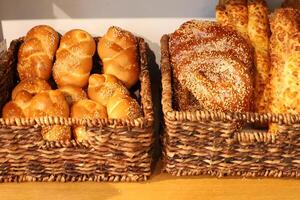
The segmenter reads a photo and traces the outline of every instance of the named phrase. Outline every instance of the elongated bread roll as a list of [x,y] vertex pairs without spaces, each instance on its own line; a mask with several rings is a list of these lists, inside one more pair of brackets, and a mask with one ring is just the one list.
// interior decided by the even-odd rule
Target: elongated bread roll
[[259,112],[267,112],[268,102],[268,93],[269,89],[265,90],[269,80],[269,72],[271,63],[270,59],[269,50],[269,40],[270,32],[268,16],[268,6],[264,0],[248,0],[248,33],[250,41],[253,46],[255,51],[254,58],[254,62],[256,69],[255,79],[254,84],[255,82],[254,99],[254,111]]
[[[106,108],[102,105],[94,101],[86,99],[87,100],[81,100],[72,105],[71,112],[71,117],[76,118],[90,119],[107,118],[107,113]],[[89,139],[90,132],[87,130],[85,126],[76,126],[78,127],[74,127],[73,132],[74,137],[77,141],[81,142]]]
[[95,42],[91,35],[83,30],[76,29],[68,32],[61,38],[60,46],[56,54],[56,60],[53,69],[53,76],[55,81],[59,87],[70,85],[80,87],[84,87],[87,85],[89,76],[93,65],[92,58],[94,54],[96,46]]
[[17,69],[21,80],[36,78],[40,78],[46,80],[50,78],[52,69],[53,59],[58,46],[59,40],[59,35],[54,29],[49,26],[45,25],[38,25],[40,26],[33,27],[27,34],[22,45],[21,46],[18,53],[18,60]]
[[94,74],[90,76],[89,81],[88,90],[88,94],[89,98],[105,106],[107,105],[109,98],[116,94],[125,94],[129,95],[130,94],[127,88],[123,85],[121,81],[116,78],[115,76],[107,74]]
[[99,41],[97,49],[100,57],[103,63],[103,72],[106,74],[110,74],[115,76],[124,83],[127,88],[131,87],[138,81],[140,72],[141,71],[138,60],[137,41],[133,34],[120,28],[114,26],[109,28],[107,32]]

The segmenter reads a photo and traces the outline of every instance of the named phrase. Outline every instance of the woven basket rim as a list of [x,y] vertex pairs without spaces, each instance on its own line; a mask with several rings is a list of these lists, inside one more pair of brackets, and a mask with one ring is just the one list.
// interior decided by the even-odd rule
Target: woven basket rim
[[230,122],[235,121],[242,121],[248,123],[257,123],[255,122],[264,123],[275,123],[287,125],[293,124],[300,123],[300,114],[278,113],[279,114],[271,113],[242,112],[234,112],[212,111],[203,110],[191,111],[178,111],[173,108],[172,103],[173,93],[172,95],[171,66],[172,68],[169,58],[169,38],[170,34],[164,34],[161,38],[161,62],[162,84],[162,100],[161,100],[164,116],[166,119],[174,121],[186,121],[195,122],[200,120],[203,121],[207,121],[211,120],[218,121]]
[[[116,127],[137,127],[144,128],[152,127],[154,120],[153,108],[150,77],[148,69],[147,51],[148,45],[143,38],[135,36],[138,42],[138,51],[140,59],[141,72],[139,79],[141,83],[141,87],[140,91],[141,95],[141,102],[143,110],[143,117],[138,118],[134,119],[110,119],[106,118],[100,119],[86,119],[67,117],[48,116],[44,117],[30,118],[12,118],[8,119],[0,118],[0,127],[7,126],[23,126],[46,125],[66,125],[70,126],[75,125],[85,125],[89,127],[97,126],[98,127],[105,127],[109,126]],[[0,63],[10,63],[13,58],[13,54],[11,53],[15,47],[14,43],[21,42],[24,40],[24,36],[19,38],[12,41],[9,47],[4,56],[0,58]],[[101,38],[101,36],[97,36],[93,38],[96,39]],[[143,91],[146,94],[142,94],[142,89]]]

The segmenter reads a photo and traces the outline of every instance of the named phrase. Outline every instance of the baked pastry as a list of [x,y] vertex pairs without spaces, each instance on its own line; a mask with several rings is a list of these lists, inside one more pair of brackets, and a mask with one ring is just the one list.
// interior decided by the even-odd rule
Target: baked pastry
[[[44,91],[37,94],[32,98],[29,105],[26,110],[27,114],[26,116],[34,118],[37,117],[52,116],[65,117],[69,117],[69,106],[62,92],[58,90],[47,90],[49,91]],[[42,128],[42,132],[44,139],[51,141],[62,141],[60,140],[66,141],[71,139],[71,130],[69,126],[59,125],[54,125],[52,126],[46,126]]]
[[98,53],[102,61],[103,65],[103,70],[104,74],[109,74],[113,75],[123,82],[126,87],[129,88],[133,86],[138,80],[141,69],[138,61],[137,46],[137,40],[133,34],[118,27],[113,26],[109,28],[106,34],[100,39],[97,47]]
[[[71,111],[71,117],[75,118],[92,119],[103,118],[107,118],[107,113],[106,108],[102,105],[94,101],[87,99],[83,100],[81,100],[77,102],[72,106]],[[84,126],[76,126],[78,127],[74,127],[73,133],[74,137],[77,141],[81,142],[85,140],[88,140],[90,134],[86,127]]]
[[[300,14],[298,10],[291,8],[282,8],[276,10],[271,16],[270,20],[272,35],[270,40],[271,60],[272,67],[270,84],[271,94],[270,111],[273,113],[283,113],[300,114],[300,99],[299,92],[300,88],[299,83],[299,76],[300,72],[299,68],[300,64]],[[274,133],[278,132],[278,126],[275,124],[270,124],[269,131]]]
[[22,81],[13,89],[12,94],[12,100],[14,100],[17,94],[21,91],[25,91],[33,95],[34,95],[43,91],[50,90],[51,90],[51,86],[48,83],[48,82],[42,79],[38,78],[33,78],[35,79],[27,79]]
[[107,106],[107,113],[109,118],[116,119],[135,119],[143,116],[142,111],[137,101],[128,95],[120,94],[116,94],[109,99]]
[[88,82],[88,80],[93,63],[92,61],[92,57],[95,51],[96,45],[94,40],[90,34],[82,30],[75,29],[66,33],[62,38],[58,49],[56,53],[56,60],[53,67],[53,77],[56,83],[59,87],[70,85],[82,88],[86,86]]
[[282,82],[285,79],[289,79],[291,75],[282,74],[285,68],[285,64],[287,60],[287,53],[289,41],[292,35],[300,31],[300,15],[298,10],[290,8],[281,8],[272,13],[270,18],[270,22],[272,34],[270,40],[271,69],[270,92],[270,111],[274,113],[280,113],[284,111],[280,106],[282,100],[280,96],[283,92],[283,88],[288,87],[287,83]]
[[235,111],[249,111],[252,103],[253,83],[253,77],[252,50],[248,42],[235,31],[231,29],[214,22],[192,20],[185,23],[169,37],[169,47],[171,63],[174,71],[174,75],[178,80],[181,85],[189,90],[206,110]]
[[33,96],[28,92],[24,90],[22,90],[17,93],[12,101],[9,101],[3,108],[2,112],[2,116],[4,119],[11,118],[25,118],[27,114],[27,108],[30,104],[30,100],[31,100]]
[[130,95],[130,94],[127,88],[123,85],[121,81],[116,78],[115,76],[107,74],[94,74],[90,76],[89,81],[88,90],[88,94],[89,98],[105,106],[106,106],[108,101],[110,97],[116,94],[125,94]]
[[65,98],[69,105],[70,106],[74,104],[76,102],[85,99],[87,99],[87,95],[85,91],[81,88],[74,86],[70,85],[66,85],[59,88],[58,90],[62,92]]
[[266,86],[269,80],[269,74],[271,62],[269,52],[269,40],[270,32],[268,16],[268,6],[264,0],[248,0],[248,33],[250,41],[255,50],[254,63],[256,68],[255,73],[256,71],[254,83],[255,84],[254,101],[254,110],[257,112],[267,112],[268,102],[268,96],[269,89],[266,89]]
[[244,38],[248,40],[248,15],[247,0],[219,0],[219,4],[216,8],[216,20],[224,25],[226,25],[238,31]]
[[52,69],[53,59],[58,46],[59,40],[59,35],[54,29],[49,26],[45,25],[40,25],[34,27],[29,31],[24,39],[24,41],[20,47],[18,54],[18,59],[17,70],[19,74],[20,80],[31,79],[37,77],[46,80],[50,79]]

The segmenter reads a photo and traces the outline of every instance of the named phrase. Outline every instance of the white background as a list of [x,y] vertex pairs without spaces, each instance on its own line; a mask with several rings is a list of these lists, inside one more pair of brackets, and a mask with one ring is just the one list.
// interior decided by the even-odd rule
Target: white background
[[[209,1],[201,0],[0,0],[0,13],[1,25],[0,32],[0,40],[6,38],[8,45],[11,40],[24,35],[32,26],[40,24],[48,24],[54,27],[58,31],[62,33],[73,28],[82,28],[94,35],[102,35],[110,25],[116,25],[129,30],[136,34],[144,37],[150,45],[151,49],[157,54],[159,54],[159,39],[165,33],[169,33],[173,31],[183,22],[191,18],[212,18],[215,14],[215,7],[218,1],[216,0]],[[281,0],[267,0],[271,9],[280,6]]]

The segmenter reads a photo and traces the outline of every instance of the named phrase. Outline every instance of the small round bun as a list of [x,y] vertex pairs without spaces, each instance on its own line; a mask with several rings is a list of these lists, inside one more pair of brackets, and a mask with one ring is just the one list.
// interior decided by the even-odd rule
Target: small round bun
[[51,86],[49,85],[47,81],[44,80],[39,78],[34,78],[36,79],[27,79],[22,81],[13,89],[12,94],[12,100],[14,100],[18,92],[23,91],[25,91],[33,95],[34,95],[43,91],[50,90],[51,90]]
[[94,74],[90,76],[89,81],[88,90],[88,94],[89,98],[105,106],[107,105],[109,98],[116,94],[125,94],[129,95],[130,94],[127,88],[123,85],[121,81],[116,78],[115,76],[107,74]]
[[87,99],[87,95],[85,91],[82,89],[78,87],[70,85],[66,85],[58,89],[60,91],[64,94],[66,100],[70,106],[74,104],[76,102],[85,99]]
[[42,128],[42,134],[44,139],[50,141],[67,141],[71,140],[71,130],[70,126],[58,125],[53,125],[51,126],[47,126]]
[[[71,117],[76,118],[92,119],[99,118],[107,118],[107,113],[106,108],[102,105],[94,101],[87,99],[85,100],[81,100],[77,102],[72,106],[71,111]],[[88,140],[89,136],[89,131],[86,130],[86,127],[82,126],[76,126],[78,127],[74,127],[73,132],[74,137],[77,141],[81,142],[85,140]]]
[[67,102],[64,97],[63,93],[58,90],[47,90],[49,91],[44,91],[40,93],[39,93],[33,97],[28,108],[28,116],[31,117],[55,116],[62,117],[69,117],[69,107]]
[[107,105],[107,109],[108,117],[114,119],[135,119],[143,116],[141,108],[136,100],[131,97],[127,95],[119,94],[117,94],[110,98]]

